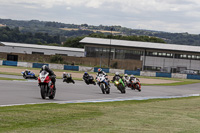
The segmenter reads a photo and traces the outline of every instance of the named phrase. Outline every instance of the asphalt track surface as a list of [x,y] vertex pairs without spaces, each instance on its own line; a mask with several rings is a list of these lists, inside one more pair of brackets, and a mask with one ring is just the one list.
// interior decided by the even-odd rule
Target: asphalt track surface
[[[75,81],[75,84],[69,83],[71,84],[64,83],[61,79],[57,79],[56,84],[57,91],[56,94],[55,99],[51,100],[47,98],[48,99],[42,99],[40,93],[40,89],[36,80],[18,81],[14,81],[0,80],[0,106],[7,106],[16,105],[44,103],[69,103],[92,102],[101,102],[112,101],[135,100],[141,100],[151,98],[163,98],[187,96],[193,94],[200,94],[200,87],[199,89],[200,84],[195,84],[179,86],[142,86],[142,90],[140,93],[136,90],[132,90],[128,87],[125,94],[121,94],[119,90],[111,83],[111,90],[110,94],[102,94],[100,88],[96,85],[87,85],[82,81]],[[17,78],[22,79],[22,76],[0,75],[0,77]]]

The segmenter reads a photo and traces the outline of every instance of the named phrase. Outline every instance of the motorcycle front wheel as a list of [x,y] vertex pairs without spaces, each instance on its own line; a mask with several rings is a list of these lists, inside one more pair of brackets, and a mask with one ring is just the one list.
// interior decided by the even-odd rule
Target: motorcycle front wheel
[[41,85],[40,88],[41,95],[42,99],[45,99],[46,97],[46,93],[45,89],[46,85]]
[[139,84],[136,84],[136,88],[140,93],[141,89],[141,88]]
[[104,85],[102,84],[100,84],[100,88],[101,88],[103,94],[105,94],[105,92]]
[[124,94],[125,92],[126,94],[125,87],[122,86],[124,85],[120,84],[118,87],[118,88],[120,91],[120,92]]

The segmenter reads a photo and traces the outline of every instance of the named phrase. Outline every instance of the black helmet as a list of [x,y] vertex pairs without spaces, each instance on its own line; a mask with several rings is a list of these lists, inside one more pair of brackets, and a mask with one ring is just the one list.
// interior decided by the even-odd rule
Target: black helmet
[[84,75],[88,75],[87,71],[86,73],[85,71]]

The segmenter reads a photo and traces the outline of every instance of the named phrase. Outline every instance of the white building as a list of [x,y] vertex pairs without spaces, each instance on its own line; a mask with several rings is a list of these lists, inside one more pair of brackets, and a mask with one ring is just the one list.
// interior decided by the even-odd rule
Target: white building
[[156,43],[144,42],[134,41],[130,41],[111,39],[107,39],[95,38],[87,37],[82,40],[79,42],[85,45],[85,49],[86,57],[98,57],[102,56],[105,58],[120,59],[124,60],[125,59],[133,59],[142,61],[142,69],[145,70],[166,71],[169,72],[179,72],[184,70],[189,69],[200,71],[200,47],[198,46],[179,45],[175,44]]
[[4,42],[0,42],[0,54],[1,52],[6,53],[15,53],[30,54],[34,54],[51,55],[61,55],[70,56],[83,57],[84,55],[84,49],[78,48],[64,47],[52,46],[42,45],[30,44],[16,43]]

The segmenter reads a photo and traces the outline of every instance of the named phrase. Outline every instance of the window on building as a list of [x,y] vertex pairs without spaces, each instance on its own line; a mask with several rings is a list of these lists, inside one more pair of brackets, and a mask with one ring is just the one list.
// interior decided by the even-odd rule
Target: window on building
[[18,55],[9,55],[8,53],[7,58],[7,60],[10,61],[18,61]]
[[56,53],[56,55],[67,56],[69,55],[67,54],[62,54]]
[[32,54],[37,54],[44,55],[44,52],[32,52]]

